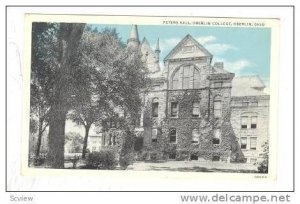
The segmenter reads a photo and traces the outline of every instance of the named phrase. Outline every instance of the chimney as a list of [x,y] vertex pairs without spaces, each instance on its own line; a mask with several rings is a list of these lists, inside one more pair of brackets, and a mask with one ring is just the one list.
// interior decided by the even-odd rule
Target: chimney
[[222,62],[215,62],[213,66],[214,68],[223,69],[224,67],[224,63]]

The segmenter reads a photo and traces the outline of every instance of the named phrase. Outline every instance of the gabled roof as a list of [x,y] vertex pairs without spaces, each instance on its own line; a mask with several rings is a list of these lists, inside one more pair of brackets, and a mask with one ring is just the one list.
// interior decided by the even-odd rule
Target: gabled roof
[[178,52],[179,52],[179,48],[181,48],[184,43],[189,40],[191,40],[196,47],[207,56],[212,58],[214,56],[206,49],[196,40],[189,34],[187,35],[175,46],[165,58],[164,61],[165,61],[169,59],[175,54]]
[[264,84],[258,75],[253,75],[255,76],[246,76],[234,77],[232,81],[232,92],[231,90],[232,96],[255,96],[266,95],[268,94],[264,92],[265,85]]
[[263,82],[259,76],[257,75],[253,75],[249,76],[243,76],[235,77],[232,82],[233,86],[237,86],[241,87],[248,86],[252,88],[265,88],[265,86]]

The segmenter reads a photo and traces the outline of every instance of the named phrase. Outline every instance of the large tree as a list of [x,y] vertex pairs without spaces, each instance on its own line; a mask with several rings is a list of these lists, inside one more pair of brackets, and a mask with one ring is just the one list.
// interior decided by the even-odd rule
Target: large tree
[[[101,124],[101,120],[115,115],[114,111],[116,107],[121,107],[126,113],[127,120],[134,120],[138,117],[138,113],[141,106],[141,101],[140,94],[142,89],[145,89],[148,83],[147,70],[141,60],[141,53],[137,50],[133,50],[127,49],[117,34],[115,29],[105,29],[99,32],[87,27],[82,37],[77,58],[79,62],[78,67],[85,75],[85,83],[78,87],[80,94],[76,95],[73,109],[68,116],[75,122],[85,127],[85,131],[84,144],[82,153],[82,157],[85,158],[86,149],[88,140],[89,131],[92,124]],[[123,124],[131,124],[130,122]]]
[[76,58],[78,50],[78,46],[85,26],[85,24],[73,23],[60,23],[57,37],[59,48],[58,66],[56,70],[55,80],[53,88],[53,98],[52,98],[49,116],[49,124],[48,147],[47,163],[53,168],[64,168],[64,151],[65,129],[65,124],[67,112],[71,108],[70,103],[71,97],[74,93],[74,83],[78,77],[74,78],[76,70],[72,68],[76,66]]

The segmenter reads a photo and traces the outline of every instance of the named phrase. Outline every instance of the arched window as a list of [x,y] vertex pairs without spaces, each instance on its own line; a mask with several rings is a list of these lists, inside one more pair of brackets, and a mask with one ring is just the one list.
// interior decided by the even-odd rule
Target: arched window
[[193,89],[200,88],[200,75],[199,70],[198,70],[192,65],[185,65],[187,66],[183,66],[176,70],[171,81],[172,81],[172,89]]

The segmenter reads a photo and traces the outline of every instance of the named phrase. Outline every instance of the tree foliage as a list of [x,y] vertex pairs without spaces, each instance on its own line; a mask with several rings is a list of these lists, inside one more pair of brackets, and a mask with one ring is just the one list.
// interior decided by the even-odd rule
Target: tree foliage
[[79,133],[73,132],[68,132],[67,134],[66,132],[65,139],[65,144],[69,143],[70,145],[70,152],[73,153],[77,153],[81,151],[83,146],[83,138]]
[[36,146],[35,153],[36,158],[38,158],[40,151],[42,136],[49,124],[49,112],[51,103],[52,93],[52,89],[54,84],[55,72],[55,68],[57,65],[58,58],[57,51],[57,40],[56,36],[58,28],[58,24],[44,23],[32,23],[32,43],[31,72],[30,95],[30,133],[37,133],[38,138]]
[[141,106],[141,102],[140,95],[141,89],[145,89],[147,82],[147,70],[141,60],[139,53],[133,52],[125,48],[118,35],[115,29],[105,29],[100,32],[88,27],[84,32],[79,46],[79,50],[77,58],[79,64],[75,69],[79,71],[78,75],[85,79],[78,87],[78,94],[74,98],[74,105],[72,110],[69,115],[69,118],[78,124],[84,126],[86,131],[85,136],[82,157],[85,158],[89,130],[92,124],[101,124],[99,122],[108,118],[114,118],[116,107],[120,107],[126,112],[129,119],[135,119]]
[[269,159],[269,142],[267,141],[262,144],[262,148],[263,150],[261,154],[262,155],[262,159],[258,164],[258,172],[261,173],[268,173]]
[[32,61],[31,84],[31,110],[32,116],[31,131],[36,132],[36,125],[38,121],[41,132],[49,125],[48,148],[49,150],[47,159],[50,166],[54,168],[63,168],[63,148],[65,141],[65,122],[67,118],[67,113],[69,112],[68,118],[80,125],[84,126],[86,130],[83,147],[83,155],[85,155],[89,130],[92,124],[102,124],[98,122],[116,115],[116,107],[121,108],[124,112],[125,121],[121,127],[128,132],[132,133],[134,129],[134,121],[138,118],[142,102],[140,96],[141,91],[146,89],[149,82],[147,76],[148,72],[144,64],[141,59],[141,54],[139,50],[127,49],[115,29],[104,29],[101,31],[88,25],[84,31],[85,24],[57,23],[33,23],[32,28]]

